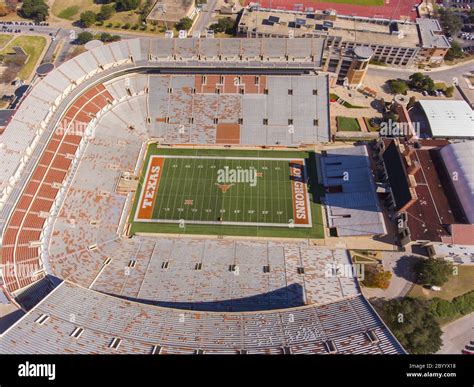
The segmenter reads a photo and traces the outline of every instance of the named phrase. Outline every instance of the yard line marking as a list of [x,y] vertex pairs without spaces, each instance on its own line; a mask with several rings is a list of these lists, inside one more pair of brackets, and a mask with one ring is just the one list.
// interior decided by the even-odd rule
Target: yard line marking
[[170,193],[167,191],[171,189],[171,186],[175,175],[179,169],[179,166],[180,162],[176,162],[176,167],[172,169],[172,173],[171,176],[165,178],[169,179],[168,180],[163,193],[166,198],[166,204],[164,207],[160,207],[160,211],[158,212],[157,217],[159,220],[161,217],[161,209],[163,209],[163,211],[167,213],[162,215],[166,218],[168,216],[170,211],[166,211],[166,208],[170,208]]
[[[171,215],[171,219],[175,219],[177,218],[176,209],[176,196],[178,195],[176,191],[172,194],[174,195],[169,195],[171,201],[172,196],[173,198],[173,204],[171,207],[170,205],[167,207],[170,207],[172,212]],[[181,179],[181,172],[183,169],[184,162],[182,160],[180,164],[179,163],[178,177],[178,181],[182,180]],[[176,179],[175,181],[175,176],[173,175],[170,185],[173,186],[174,186]]]

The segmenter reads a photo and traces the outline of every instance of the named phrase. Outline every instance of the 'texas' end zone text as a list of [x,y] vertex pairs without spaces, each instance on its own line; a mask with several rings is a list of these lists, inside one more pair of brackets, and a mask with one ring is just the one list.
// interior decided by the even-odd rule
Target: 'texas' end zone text
[[141,200],[140,200],[136,218],[139,219],[151,219],[153,214],[153,210],[158,189],[159,183],[161,176],[165,159],[161,157],[152,156],[150,159],[141,194]]

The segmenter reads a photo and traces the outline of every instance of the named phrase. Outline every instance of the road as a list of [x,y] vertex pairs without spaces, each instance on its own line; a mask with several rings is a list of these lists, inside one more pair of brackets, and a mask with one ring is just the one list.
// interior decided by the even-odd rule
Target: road
[[190,32],[191,33],[199,31],[202,33],[208,26],[211,23],[216,6],[217,6],[218,0],[208,0],[208,2],[203,5],[203,9],[198,15],[198,17],[192,28]]
[[438,352],[438,354],[460,354],[465,345],[470,343],[468,341],[474,341],[474,312],[448,324],[442,328],[443,333],[442,336],[443,343],[442,347]]
[[[80,32],[89,31],[93,33],[99,33],[104,32],[91,29],[83,29],[79,27],[66,28],[59,28],[52,26],[48,26],[28,25],[24,26],[18,25],[9,25],[6,27],[16,30],[20,30],[20,33],[10,33],[14,36],[21,35],[35,35],[52,37],[56,38],[51,43],[44,57],[43,62],[48,62],[52,60],[55,49],[63,41],[60,52],[57,55],[55,64],[58,65],[62,64],[67,58],[69,53],[74,46],[73,42],[75,38]],[[109,33],[119,35],[123,39],[136,38],[140,36],[138,35],[113,31]],[[0,33],[2,29],[0,26]],[[73,35],[70,33],[74,31]]]
[[468,73],[474,69],[474,61],[473,60],[453,66],[444,66],[438,69],[433,69],[429,71],[425,71],[403,68],[398,68],[370,65],[366,76],[375,76],[384,77],[388,79],[398,78],[403,79],[407,79],[412,74],[417,71],[419,71],[431,77],[436,80],[441,80],[451,84],[454,76],[459,78],[463,73]]
[[[408,80],[410,75],[417,71],[430,76],[435,81],[441,81],[450,87],[453,83],[454,78],[457,78],[459,86],[467,97],[466,102],[472,104],[474,100],[474,90],[469,89],[467,82],[461,75],[471,73],[474,71],[474,60],[470,60],[453,66],[443,66],[439,68],[434,68],[429,71],[423,71],[410,68],[398,68],[370,65],[368,70],[366,79],[371,77],[380,78],[387,80],[392,79],[401,79]],[[455,100],[465,99],[456,88],[454,95]]]
[[368,298],[373,298],[371,297],[390,299],[406,296],[415,282],[414,266],[419,255],[407,252],[389,252],[383,251],[383,262],[384,270],[392,272],[392,277],[389,288],[385,290],[374,288],[363,288],[363,294]]

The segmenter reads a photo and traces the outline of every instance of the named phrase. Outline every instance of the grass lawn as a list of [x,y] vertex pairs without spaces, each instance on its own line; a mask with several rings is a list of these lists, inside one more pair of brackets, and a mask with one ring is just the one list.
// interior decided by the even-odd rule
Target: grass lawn
[[438,82],[434,83],[434,87],[436,91],[437,90],[439,89],[445,91],[447,88],[446,84],[443,82]]
[[217,33],[216,35],[215,33],[215,38],[232,38],[233,36],[234,35],[223,33]]
[[361,131],[359,124],[355,118],[346,117],[338,116],[337,118],[336,116],[337,124],[337,129],[338,131],[351,132],[357,132]]
[[79,6],[73,6],[66,8],[59,12],[58,16],[61,18],[69,20],[75,20],[79,18],[80,10]]
[[352,109],[356,109],[365,108],[362,106],[354,105],[346,101],[343,104],[344,107]]
[[[323,238],[324,234],[321,201],[324,189],[317,184],[315,153],[302,151],[254,151],[199,149],[170,149],[151,146],[140,178],[140,182],[130,216],[131,234],[143,232],[156,233],[221,235],[271,237]],[[309,208],[312,223],[312,227],[287,227],[289,218],[293,219],[292,185],[290,177],[289,159],[305,159],[308,181]],[[152,155],[165,157],[151,215],[144,215],[145,218],[162,220],[160,222],[134,221],[138,206]],[[247,170],[256,169],[259,174],[260,183],[253,186],[243,182],[232,184],[228,191],[222,192],[215,181],[219,171],[227,165],[236,170],[241,168]],[[186,221],[185,227],[180,227],[179,222],[180,218]],[[224,159],[224,156],[240,159]],[[164,219],[173,223],[163,223]],[[228,222],[240,222],[235,225]],[[219,218],[222,224],[216,223]],[[186,158],[171,158],[179,156]]]
[[99,12],[101,6],[100,4],[96,4],[91,0],[75,0],[72,2],[69,0],[55,0],[53,5],[51,11],[57,17],[69,20],[74,20],[79,19],[80,13],[87,11]]
[[442,286],[442,290],[437,292],[426,289],[419,285],[414,286],[408,295],[412,297],[417,297],[430,299],[436,297],[451,301],[455,297],[464,294],[471,290],[474,290],[474,266],[459,266],[459,272],[457,276],[452,276],[445,285]]
[[20,71],[18,75],[20,79],[24,80],[28,79],[34,70],[44,48],[47,42],[46,38],[38,36],[27,36],[25,35],[17,37],[12,41],[0,52],[0,54],[4,54],[9,52],[10,48],[14,46],[18,46],[22,47],[29,56],[27,61]]
[[[344,101],[342,104],[343,107],[354,109],[364,108],[365,107],[361,106],[354,105],[344,100]],[[329,98],[332,101],[336,101],[340,99],[340,98],[337,94],[333,93],[330,93]]]
[[11,35],[4,34],[0,34],[0,49],[1,49],[11,40],[13,36]]
[[[75,0],[72,6],[70,0],[55,0],[52,9],[52,13],[57,17],[73,21],[79,19],[81,13],[88,11],[92,11],[96,13],[100,12],[101,4],[96,3],[92,0]],[[139,15],[135,12],[138,10],[131,10],[133,11],[118,12],[114,13],[111,18],[105,21],[103,27],[110,23],[112,23],[114,27],[119,23],[122,25],[126,23],[133,25],[139,22]],[[114,6],[114,3],[110,4]],[[121,29],[119,26],[117,29]]]
[[126,23],[130,23],[132,25],[139,23],[139,15],[134,11],[126,11],[124,12],[118,12],[114,13],[112,17],[104,22],[104,25],[111,23],[115,26],[117,23],[121,23],[122,25]]

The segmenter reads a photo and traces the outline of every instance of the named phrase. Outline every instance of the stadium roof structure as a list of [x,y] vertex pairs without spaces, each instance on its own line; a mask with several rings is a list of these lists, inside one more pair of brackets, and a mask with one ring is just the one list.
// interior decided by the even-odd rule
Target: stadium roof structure
[[387,140],[388,144],[383,154],[384,163],[389,179],[395,207],[394,206],[395,211],[399,211],[413,201],[416,196],[416,192],[410,186],[405,163],[402,155],[395,141]]
[[409,230],[409,237],[412,242],[439,242],[450,243],[454,237],[447,226],[465,223],[467,219],[463,214],[459,200],[456,186],[450,183],[451,179],[441,156],[444,148],[450,146],[447,140],[421,140],[417,142],[403,141],[399,139],[383,139],[384,149],[382,156],[391,190],[394,211],[407,216],[405,224]]
[[[474,143],[470,141],[469,141],[448,145],[442,148],[440,152],[449,176],[456,177],[451,180],[469,223],[474,224]],[[474,131],[474,127],[470,129]]]
[[474,224],[465,224],[459,223],[457,224],[453,224],[449,226],[449,230],[451,235],[449,237],[443,238],[443,243],[449,244],[460,245],[474,245]]
[[307,306],[282,310],[239,313],[221,312],[201,312],[159,307],[124,300],[77,286],[64,281],[40,303],[0,337],[0,353],[18,354],[27,353],[54,353],[58,354],[87,353],[114,354],[120,353],[151,354],[253,354],[339,353],[404,354],[404,350],[388,330],[365,299],[359,296],[320,306]]
[[366,145],[348,148],[339,148],[327,150],[327,154],[321,158],[323,178],[324,185],[327,191],[325,195],[325,203],[328,219],[328,227],[337,229],[337,236],[385,235],[387,232],[383,215],[376,192],[374,180]]
[[427,118],[429,124],[432,137],[453,138],[474,138],[474,112],[465,101],[433,100],[420,100],[419,102]]
[[[288,36],[290,29],[295,37],[306,36],[326,36],[340,38],[349,42],[354,41],[354,29],[356,29],[357,41],[363,44],[377,44],[397,47],[401,45],[411,47],[421,46],[421,38],[418,25],[410,22],[404,23],[398,23],[388,19],[367,18],[354,16],[337,16],[324,14],[321,10],[315,14],[304,12],[287,11],[274,9],[270,10],[254,10],[244,9],[238,27],[240,33],[257,34],[264,36]],[[427,25],[423,29],[425,35],[430,36],[431,31]],[[399,33],[393,33],[392,26],[397,26]],[[278,18],[280,22],[275,22],[270,18]],[[439,37],[439,41],[444,44],[440,35],[434,35]]]
[[417,18],[416,23],[420,32],[421,39],[421,43],[423,48],[450,48],[449,42],[445,36],[441,27],[438,20],[434,19],[424,18]]
[[474,246],[470,245],[462,245],[440,244],[436,243],[428,246],[430,256],[437,258],[442,258],[448,261],[452,262],[456,264],[465,264],[470,265],[474,264]]

